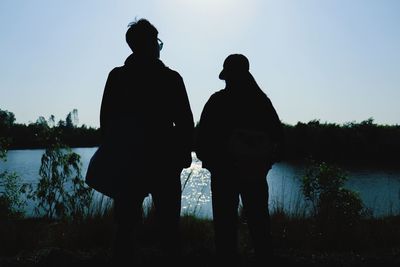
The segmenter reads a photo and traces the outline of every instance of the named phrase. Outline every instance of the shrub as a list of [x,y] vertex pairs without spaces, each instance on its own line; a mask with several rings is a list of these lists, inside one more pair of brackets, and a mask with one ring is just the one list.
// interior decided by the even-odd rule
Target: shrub
[[20,176],[19,176],[14,172],[9,172],[5,171],[5,172],[0,173],[0,184],[3,189],[0,193],[0,218],[18,218],[24,216],[24,208],[27,202],[22,198],[22,194],[24,193]]
[[28,197],[38,201],[38,205],[35,209],[36,213],[44,215],[47,219],[64,219],[71,218],[74,220],[81,220],[89,211],[93,196],[93,191],[85,185],[81,172],[81,165],[80,156],[73,152],[69,148],[56,145],[45,150],[41,160],[41,164],[39,172],[40,178],[39,182],[34,190],[30,185]]
[[[23,189],[21,179],[15,172],[2,171],[0,174],[0,218],[5,219],[15,218],[22,217],[24,213],[23,211],[25,206],[26,202],[22,197]],[[4,138],[0,138],[0,160],[6,161],[7,157],[7,153],[8,141]]]
[[363,213],[363,204],[361,199],[357,193],[345,188],[344,185],[348,178],[340,168],[323,163],[314,163],[306,169],[305,174],[302,179],[302,191],[306,199],[312,206],[312,215],[315,219],[318,228],[319,234],[331,234],[333,235],[346,233],[359,223]]

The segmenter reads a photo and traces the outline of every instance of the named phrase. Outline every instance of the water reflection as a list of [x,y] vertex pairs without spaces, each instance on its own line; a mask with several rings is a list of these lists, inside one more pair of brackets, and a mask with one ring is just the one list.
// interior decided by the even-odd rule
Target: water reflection
[[192,155],[192,163],[190,168],[184,169],[181,174],[182,192],[182,214],[190,214],[195,215],[201,217],[211,217],[211,204],[210,181],[210,172],[207,170],[202,168],[201,162],[197,159],[194,153]]

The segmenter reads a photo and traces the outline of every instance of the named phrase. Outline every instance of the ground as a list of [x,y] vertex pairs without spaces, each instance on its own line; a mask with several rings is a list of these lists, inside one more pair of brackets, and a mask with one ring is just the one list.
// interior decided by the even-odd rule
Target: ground
[[[374,266],[396,267],[400,266],[400,249],[395,250],[376,252],[363,255],[350,252],[324,253],[307,253],[299,251],[289,250],[285,250],[276,251],[274,264],[268,264],[268,266],[291,266],[295,267],[300,266],[314,267],[321,266],[365,266],[370,267]],[[94,266],[98,267],[107,266],[114,266],[110,260],[110,252],[106,250],[78,251],[72,251],[53,247],[32,251],[24,251],[13,257],[5,258],[0,259],[0,267],[29,267],[38,266],[42,267],[53,266],[61,267],[68,266]],[[197,251],[190,254],[183,255],[179,260],[182,266],[202,267],[213,266],[214,260],[213,253]],[[135,266],[165,266],[166,261],[159,255],[154,255],[154,252],[144,252],[139,263],[137,261]],[[256,266],[250,255],[242,258],[240,266]],[[178,263],[173,263],[174,266],[178,266]]]

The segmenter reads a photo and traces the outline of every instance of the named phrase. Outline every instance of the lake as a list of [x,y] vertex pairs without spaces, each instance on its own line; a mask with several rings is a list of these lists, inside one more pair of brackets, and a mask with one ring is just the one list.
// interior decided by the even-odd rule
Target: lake
[[[373,211],[373,215],[377,217],[392,214],[400,214],[400,168],[361,166],[349,165],[340,167],[348,174],[349,179],[346,184],[346,187],[359,193],[365,205]],[[275,164],[268,174],[267,179],[269,186],[269,205],[271,210],[281,206],[287,212],[292,213],[301,210],[305,203],[301,193],[301,179],[306,165],[300,162],[281,162]],[[192,153],[193,161],[190,167],[182,171],[181,178],[183,188],[182,199],[182,214],[187,213],[194,213],[200,217],[212,217],[210,190],[210,174],[206,169],[202,169],[201,162],[196,157],[195,153]],[[38,174],[42,155],[45,150],[39,149],[34,150],[16,150],[8,151],[7,162],[0,162],[0,172],[5,170],[18,172],[24,182],[33,183],[37,183],[39,176]],[[97,148],[76,148],[72,150],[81,156],[83,172],[85,174],[90,159]],[[27,206],[27,214],[33,214],[32,204]]]

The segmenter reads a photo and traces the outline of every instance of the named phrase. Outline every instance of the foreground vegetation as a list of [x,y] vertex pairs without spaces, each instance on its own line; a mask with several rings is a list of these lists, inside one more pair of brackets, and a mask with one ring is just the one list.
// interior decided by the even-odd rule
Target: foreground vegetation
[[[381,219],[367,219],[361,220],[357,228],[349,234],[337,234],[333,236],[326,236],[315,231],[315,221],[310,218],[293,218],[284,214],[272,214],[272,234],[278,266],[399,266],[400,260],[400,216]],[[35,218],[0,222],[0,266],[109,266],[113,231],[112,218],[112,211],[103,216],[87,218],[81,222],[50,220]],[[183,249],[181,258],[184,264],[194,266],[211,266],[214,258],[212,221],[185,215],[182,219],[182,231]],[[161,257],[159,251],[149,241],[156,239],[153,233],[151,221],[145,220],[138,238],[141,246],[137,253],[138,266],[145,266],[151,263],[156,264]],[[252,266],[253,256],[246,226],[245,220],[240,220],[240,249],[243,266]]]

